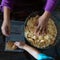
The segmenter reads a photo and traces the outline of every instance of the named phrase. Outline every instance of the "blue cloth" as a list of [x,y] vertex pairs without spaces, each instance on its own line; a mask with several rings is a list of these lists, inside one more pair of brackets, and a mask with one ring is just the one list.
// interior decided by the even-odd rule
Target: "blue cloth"
[[55,59],[42,53],[41,53],[39,54],[38,55],[37,60],[53,60]]

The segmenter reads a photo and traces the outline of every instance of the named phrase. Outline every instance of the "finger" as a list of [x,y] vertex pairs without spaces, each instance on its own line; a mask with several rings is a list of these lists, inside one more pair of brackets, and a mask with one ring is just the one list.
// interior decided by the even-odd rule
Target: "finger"
[[40,28],[36,34],[38,37],[40,35],[41,31],[41,26]]
[[46,33],[45,32],[45,26],[42,30],[42,34]]
[[42,34],[46,34],[48,32],[46,31],[47,27],[45,25],[44,28],[42,30]]
[[5,35],[8,36],[9,36],[9,30],[7,29],[5,29]]
[[11,28],[7,27],[4,29],[6,30],[6,34],[9,35],[10,35],[10,29]]
[[42,32],[42,25],[39,30],[39,36]]
[[37,28],[38,27],[35,27],[34,34],[36,34]]
[[36,29],[36,33],[39,31],[40,27],[40,25],[38,25]]
[[39,27],[38,25],[35,29],[35,33],[33,34],[38,35]]
[[6,31],[7,30],[3,29],[2,30],[3,35],[8,36],[6,33]]
[[20,45],[20,42],[16,42],[14,43],[16,46]]
[[3,35],[8,36],[9,36],[7,33],[8,28],[7,30],[7,28],[2,28],[2,31]]

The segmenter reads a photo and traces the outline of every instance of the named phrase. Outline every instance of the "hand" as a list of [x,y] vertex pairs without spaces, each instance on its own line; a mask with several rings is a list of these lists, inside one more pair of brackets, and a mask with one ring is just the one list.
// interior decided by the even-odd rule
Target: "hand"
[[25,43],[20,41],[21,42],[15,42],[14,45],[15,45],[19,48],[22,48],[23,49],[25,45]]
[[8,36],[10,35],[10,21],[3,21],[2,27],[1,28],[3,35]]
[[36,28],[35,33],[37,33],[37,35],[42,34],[40,33],[44,34],[46,31],[47,24],[48,20],[48,18],[43,17],[45,16],[40,16],[42,17],[39,17]]
[[48,15],[46,11],[42,16],[39,17],[37,22],[36,25],[35,34],[39,35],[42,34],[46,33],[47,24],[49,19],[49,13]]

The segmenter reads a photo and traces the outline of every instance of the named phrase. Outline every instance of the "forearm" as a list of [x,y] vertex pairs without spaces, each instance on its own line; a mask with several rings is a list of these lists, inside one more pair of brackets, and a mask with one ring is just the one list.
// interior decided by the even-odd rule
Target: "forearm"
[[3,19],[5,22],[8,21],[10,21],[10,9],[5,6],[4,5],[4,10]]
[[13,46],[17,46],[17,47],[25,50],[30,54],[31,54],[35,59],[40,60],[46,59],[44,60],[48,59],[49,60],[53,58],[51,57],[50,57],[44,54],[39,52],[39,51],[32,47],[28,45],[23,42],[15,42]]
[[[45,18],[43,19],[46,23],[48,21],[51,15],[51,13],[47,11],[46,11],[42,14],[42,18]],[[40,15],[40,17],[41,17],[41,16]]]
[[51,13],[47,11],[46,10],[43,14],[44,17],[49,18],[51,15]]
[[47,59],[50,60],[55,60],[53,58],[44,54],[39,52],[39,51],[34,48],[30,46],[25,44],[26,45],[22,48],[25,50],[30,54],[36,59],[39,60],[44,60],[42,59],[47,60]]
[[23,49],[25,50],[35,58],[37,59],[38,55],[40,52],[34,48],[30,47],[32,46],[26,45],[25,45]]

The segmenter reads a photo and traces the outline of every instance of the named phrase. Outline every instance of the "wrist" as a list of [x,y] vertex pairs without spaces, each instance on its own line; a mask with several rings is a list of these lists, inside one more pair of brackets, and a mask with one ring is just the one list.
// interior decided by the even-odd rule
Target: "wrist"
[[11,21],[9,19],[5,19],[4,18],[3,22],[7,23]]
[[49,18],[51,14],[50,12],[46,11],[43,13],[43,15],[45,18]]
[[25,48],[29,46],[26,44],[22,47],[25,51],[27,49]]

